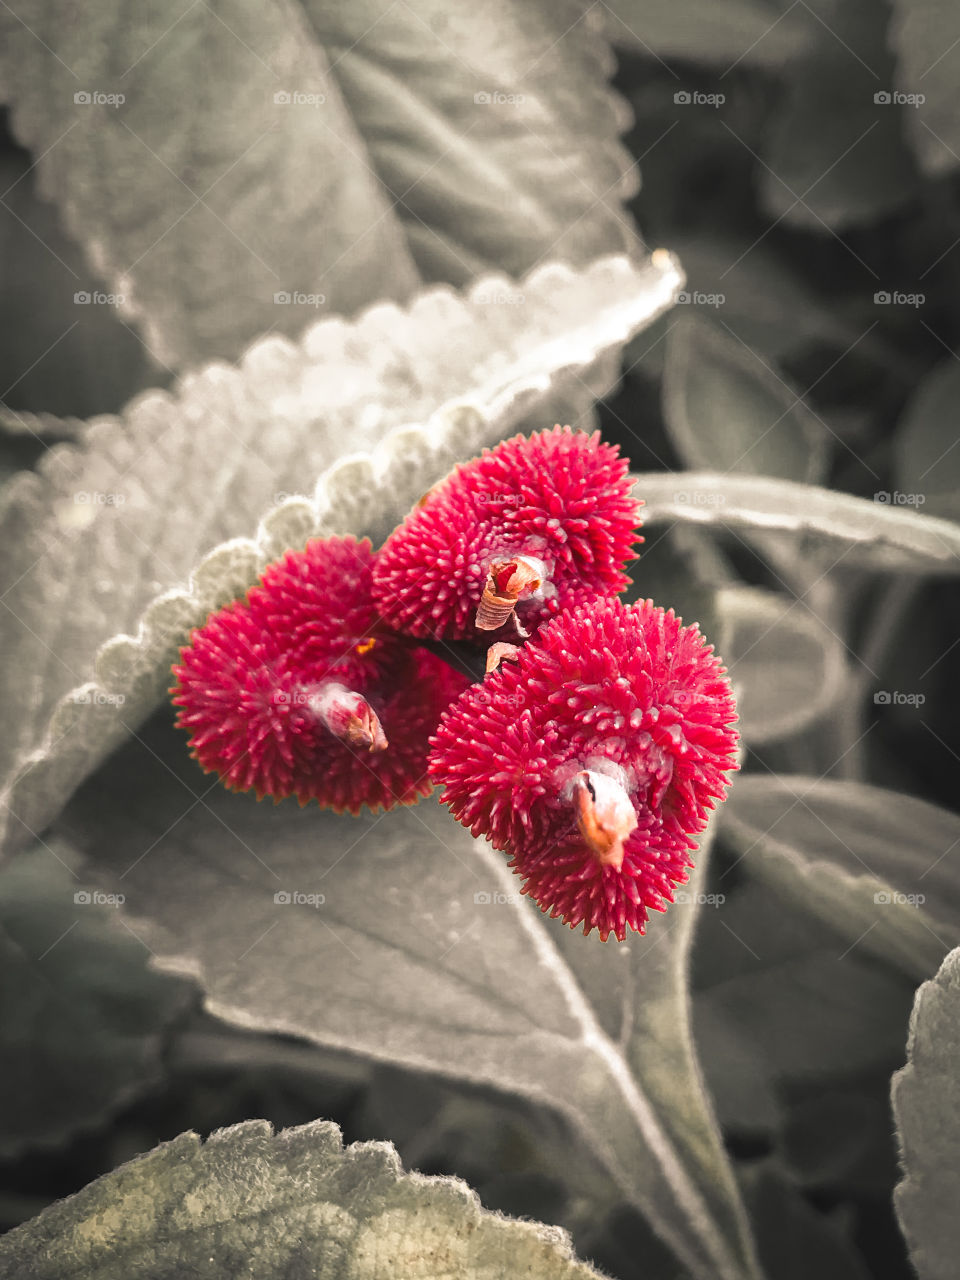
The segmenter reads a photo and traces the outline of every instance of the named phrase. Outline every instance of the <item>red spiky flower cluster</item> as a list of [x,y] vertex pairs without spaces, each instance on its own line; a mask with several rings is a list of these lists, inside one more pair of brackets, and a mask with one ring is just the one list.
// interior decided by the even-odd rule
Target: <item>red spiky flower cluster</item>
[[627,467],[617,448],[600,442],[599,433],[589,435],[558,426],[528,437],[517,436],[461,466],[430,492],[384,544],[374,570],[374,596],[382,616],[399,629],[419,637],[489,640],[491,631],[508,640],[524,637],[546,619],[595,593],[618,593],[630,582],[623,569],[633,555],[640,504],[632,497]]
[[[735,707],[724,669],[698,631],[650,602],[628,607],[617,599],[636,540],[637,511],[623,459],[597,436],[559,428],[507,441],[457,469],[430,492],[379,552],[351,537],[316,540],[269,567],[244,599],[215,612],[182,651],[173,694],[195,758],[232,788],[351,811],[413,803],[437,782],[456,818],[509,854],[526,892],[554,917],[624,939],[627,927],[643,932],[650,908],[661,911],[683,881],[708,811],[722,797],[736,757]],[[451,642],[486,651],[488,674],[480,687],[448,664]]]
[[413,803],[432,789],[426,775],[428,739],[443,709],[469,682],[437,656],[382,628],[371,600],[372,546],[347,537],[314,541],[269,567],[245,601],[226,606],[194,632],[175,669],[174,702],[180,709],[177,724],[189,731],[192,753],[206,770],[217,772],[228,788],[281,798],[295,794],[302,805],[313,799],[340,812]]
[[676,885],[686,882],[690,853],[715,801],[724,797],[728,775],[736,766],[735,706],[723,667],[697,629],[647,601],[630,607],[615,598],[597,598],[550,622],[509,661],[463,693],[446,712],[432,741],[430,775],[445,788],[441,798],[463,824],[511,855],[513,868],[524,878],[523,890],[563,922],[624,940],[626,927],[642,931],[650,909],[663,910]]

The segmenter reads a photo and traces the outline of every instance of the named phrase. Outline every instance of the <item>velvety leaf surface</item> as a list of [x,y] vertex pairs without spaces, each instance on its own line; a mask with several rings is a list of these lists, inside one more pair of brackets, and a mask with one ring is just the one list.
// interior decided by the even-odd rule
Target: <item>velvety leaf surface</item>
[[917,991],[907,1047],[908,1064],[893,1077],[892,1092],[904,1177],[895,1190],[895,1204],[900,1224],[910,1246],[911,1259],[921,1280],[949,1280],[955,1273],[960,1240],[957,1212],[960,1178],[956,1158],[960,1109],[960,1077],[956,1071],[960,1047],[960,948],[948,954],[935,978],[924,983]]
[[462,297],[442,287],[423,292],[407,311],[383,303],[352,324],[333,318],[309,328],[298,345],[274,337],[253,345],[237,368],[217,363],[183,379],[172,394],[148,393],[132,402],[122,416],[92,423],[80,447],[61,446],[48,454],[36,474],[24,474],[6,488],[0,519],[0,540],[7,550],[2,569],[2,628],[8,675],[2,691],[7,733],[0,748],[13,820],[37,832],[99,758],[154,707],[169,682],[169,666],[192,626],[202,623],[210,610],[245,592],[268,561],[320,531],[364,533],[379,541],[450,466],[505,435],[531,413],[551,413],[562,400],[577,418],[611,383],[621,342],[669,303],[680,277],[670,255],[659,255],[653,263],[604,258],[584,272],[545,266],[523,283],[525,303],[512,307],[488,306],[485,292],[509,287],[502,277],[482,280]]
[[828,433],[826,426],[807,408],[799,391],[722,323],[686,314],[674,322],[666,342],[666,361],[662,386],[663,415],[672,443],[687,467],[739,472],[816,483],[826,476]]
[[638,1207],[693,1275],[735,1277],[752,1274],[751,1249],[731,1177],[692,1056],[683,981],[697,890],[627,945],[610,947],[543,918],[520,892],[501,855],[469,837],[436,803],[353,820],[310,808],[259,806],[248,796],[233,796],[197,773],[179,736],[157,720],[144,740],[125,747],[78,793],[60,821],[87,857],[86,868],[100,885],[123,886],[128,921],[168,970],[198,977],[215,1015],[247,1027],[291,1033],[369,1057],[489,1085],[549,1103],[567,1115],[609,1170],[624,1197]]
[[275,327],[293,337],[314,312],[305,305],[275,303],[276,294],[321,295],[330,313],[348,313],[379,297],[403,299],[416,290],[417,274],[389,200],[364,159],[362,141],[328,72],[328,61],[294,0],[279,0],[267,7],[236,0],[213,7],[184,0],[154,0],[138,6],[135,22],[122,6],[88,7],[84,22],[68,21],[62,4],[49,0],[31,9],[28,26],[8,7],[0,17],[3,74],[17,136],[38,157],[42,193],[60,203],[69,232],[80,241],[127,316],[138,320],[158,362],[179,366],[215,356],[235,358],[252,338]]
[[821,557],[825,570],[841,561],[879,571],[903,571],[952,575],[960,571],[960,524],[922,515],[891,502],[891,493],[881,491],[874,502],[843,493],[783,480],[705,472],[642,473],[635,477],[637,494],[645,499],[644,522],[649,525],[687,521],[730,529],[734,534],[756,532],[779,537],[795,557]]
[[163,1032],[193,997],[192,986],[149,970],[147,950],[120,924],[116,904],[88,887],[69,862],[74,851],[56,843],[27,850],[0,871],[0,1056],[4,1064],[4,1087],[0,1094],[0,1156],[8,1160],[26,1148],[63,1144],[78,1133],[96,1127],[160,1079]]
[[572,1256],[567,1237],[558,1229],[508,1219],[482,1210],[475,1194],[461,1181],[403,1173],[393,1147],[383,1143],[359,1143],[343,1148],[338,1126],[322,1121],[274,1133],[268,1122],[255,1120],[214,1132],[204,1144],[195,1133],[186,1133],[125,1164],[0,1240],[0,1263],[24,1280],[127,1280],[133,1270],[154,1280],[179,1280],[187,1274],[209,1274],[214,1259],[218,1274],[255,1275],[266,1280],[291,1280],[308,1275],[324,1280],[406,1280],[443,1275],[453,1280],[493,1280],[506,1274],[585,1280],[599,1274]]
[[740,775],[721,813],[721,831],[749,870],[785,893],[802,899],[806,907],[850,939],[851,946],[900,966],[919,979],[933,972],[950,946],[960,940],[960,817],[929,803],[888,790],[852,782],[783,775],[777,776]]
[[[628,108],[606,86],[613,59],[576,0],[492,0],[479,6],[467,0],[417,0],[416,5],[367,0],[341,5],[305,0],[306,12],[331,61],[331,71],[366,146],[370,164],[393,201],[416,264],[424,278],[461,284],[494,268],[519,276],[548,257],[583,265],[599,254],[629,249],[637,240],[622,205],[639,187],[639,171],[617,137],[629,120]],[[517,290],[504,295],[500,305],[509,305]]]

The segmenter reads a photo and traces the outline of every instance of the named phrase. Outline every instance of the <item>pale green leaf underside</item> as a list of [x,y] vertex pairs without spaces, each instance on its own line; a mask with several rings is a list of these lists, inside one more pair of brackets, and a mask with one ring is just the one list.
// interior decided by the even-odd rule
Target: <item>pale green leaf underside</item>
[[523,1275],[535,1280],[587,1280],[598,1273],[573,1257],[568,1238],[560,1229],[508,1219],[481,1209],[477,1195],[459,1180],[404,1173],[390,1144],[367,1142],[343,1148],[339,1127],[323,1120],[275,1134],[268,1122],[253,1120],[214,1133],[206,1142],[188,1132],[119,1167],[0,1240],[0,1261],[6,1274],[31,1280],[127,1280],[133,1274],[164,1280],[211,1274],[212,1263],[224,1274],[256,1276],[260,1280],[418,1280],[439,1275],[452,1280],[498,1280],[505,1275]]
[[949,947],[960,941],[960,892],[956,870],[960,862],[960,817],[919,799],[858,783],[801,776],[744,775],[737,778],[721,814],[721,830],[749,869],[785,894],[802,900],[808,909],[842,932],[859,949],[901,966],[919,980],[932,973]]
[[[278,807],[231,794],[202,776],[187,755],[182,734],[152,723],[143,742],[130,742],[75,797],[55,827],[86,856],[85,870],[102,886],[123,886],[129,923],[165,970],[197,978],[214,1015],[247,1028],[299,1035],[327,1046],[524,1095],[562,1110],[603,1162],[625,1198],[641,1210],[692,1273],[704,1280],[751,1275],[751,1245],[730,1170],[700,1081],[689,1031],[686,956],[696,902],[679,903],[651,921],[648,934],[621,945],[574,933],[534,909],[500,853],[473,839],[434,800],[376,817],[349,818],[288,802]],[[124,814],[123,798],[136,788],[137,812]]]
[[636,494],[645,500],[644,524],[654,525],[681,521],[714,526],[739,534],[763,533],[775,539],[779,534],[794,557],[817,557],[825,572],[836,563],[887,572],[909,572],[950,575],[960,573],[960,524],[921,515],[885,500],[871,501],[824,488],[768,478],[697,471],[635,474]]
[[902,1230],[910,1247],[911,1260],[920,1280],[954,1280],[960,1251],[960,1222],[956,1211],[960,1198],[960,1171],[956,1160],[960,1141],[960,1074],[956,1071],[960,1053],[960,947],[947,956],[935,977],[917,990],[910,1026],[906,1066],[892,1077],[892,1101],[899,1139],[904,1176],[894,1192],[894,1201]]
[[385,537],[417,499],[452,466],[502,437],[532,413],[546,426],[561,405],[576,419],[617,377],[619,350],[626,339],[668,306],[681,276],[669,254],[643,263],[608,257],[579,273],[558,264],[540,268],[521,284],[523,304],[493,305],[488,299],[516,286],[502,277],[482,279],[460,296],[445,286],[427,290],[406,311],[382,303],[351,323],[332,318],[308,329],[298,345],[275,337],[254,344],[237,367],[217,363],[183,378],[173,394],[148,393],[133,401],[122,416],[92,423],[82,446],[53,449],[37,471],[11,483],[0,520],[0,541],[9,551],[3,563],[2,628],[8,678],[4,689],[6,798],[17,822],[37,832],[98,760],[156,705],[169,682],[169,667],[190,630],[221,604],[245,593],[268,561],[321,531]]

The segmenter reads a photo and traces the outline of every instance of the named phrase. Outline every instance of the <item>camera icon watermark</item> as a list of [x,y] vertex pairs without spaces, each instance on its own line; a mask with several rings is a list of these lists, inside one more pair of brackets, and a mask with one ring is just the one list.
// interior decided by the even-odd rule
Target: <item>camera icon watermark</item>
[[908,693],[897,691],[880,690],[875,692],[873,698],[874,704],[879,706],[892,705],[897,705],[919,707],[924,705],[926,701],[926,695],[919,693]]
[[902,505],[920,507],[925,504],[926,498],[924,494],[916,493],[908,493],[896,491],[878,491],[873,496],[873,502],[884,505]]
[[318,308],[326,304],[326,296],[319,293],[307,293],[299,291],[276,291],[273,296],[274,305],[312,306]]
[[526,94],[506,93],[499,91],[479,91],[474,94],[473,99],[475,105],[502,105],[515,106],[522,105],[526,100]]
[[325,103],[326,99],[325,94],[309,92],[280,90],[273,93],[273,101],[275,105],[286,105],[319,107]]
[[725,305],[726,299],[724,293],[710,293],[694,290],[695,291],[681,290],[676,293],[673,300],[676,305],[687,305],[706,306],[716,308]]
[[325,904],[326,898],[324,894],[318,893],[308,893],[297,890],[281,891],[276,892],[273,896],[273,900],[276,905],[303,905],[310,906],[316,909]]
[[291,690],[279,689],[274,691],[271,700],[275,705],[284,706],[310,706],[316,700],[316,693],[304,689],[296,688]]
[[70,701],[76,705],[88,705],[122,707],[126,700],[126,695],[121,693],[113,693],[97,688],[84,687],[74,691],[70,697]]
[[76,91],[73,96],[73,102],[77,105],[89,105],[110,106],[116,108],[123,105],[127,97],[122,93],[117,93],[97,91]]
[[681,888],[674,896],[674,904],[694,904],[718,908],[723,905],[726,900],[726,895],[719,893],[691,893]]
[[126,503],[126,495],[121,492],[87,491],[74,491],[73,500],[75,505],[94,506],[107,506],[120,507]]
[[722,492],[716,491],[692,490],[681,490],[673,492],[673,502],[679,505],[706,506],[705,507],[725,505],[726,497]]
[[716,108],[723,105],[726,100],[726,95],[722,93],[706,93],[698,91],[678,90],[673,93],[673,101],[675,105],[687,105],[710,106]]
[[522,494],[496,491],[485,492],[481,491],[475,496],[475,500],[478,505],[495,507],[522,506],[526,500]]
[[471,298],[477,305],[505,305],[509,306],[522,305],[525,301],[525,296],[522,292],[502,291],[492,293],[478,293]]
[[922,93],[910,93],[897,90],[890,91],[876,91],[873,95],[873,102],[877,105],[896,105],[916,107],[922,106],[926,101],[926,96]]
[[73,896],[74,905],[111,906],[115,907],[122,906],[126,900],[125,895],[121,893],[107,893],[96,890],[81,889],[76,891]]
[[924,305],[926,301],[925,294],[917,292],[892,291],[882,290],[874,293],[874,305],[888,305],[909,306],[916,309]]
[[74,305],[98,305],[121,306],[126,302],[126,295],[118,293],[108,293],[101,291],[76,291],[73,296]]

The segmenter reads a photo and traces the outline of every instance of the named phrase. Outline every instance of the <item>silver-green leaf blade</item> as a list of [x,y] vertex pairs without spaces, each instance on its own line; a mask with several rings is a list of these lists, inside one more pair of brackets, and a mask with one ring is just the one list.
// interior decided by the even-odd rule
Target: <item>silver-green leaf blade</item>
[[810,485],[761,477],[693,471],[669,473],[644,473],[635,476],[637,496],[645,500],[644,521],[649,525],[689,522],[728,530],[735,535],[760,533],[783,541],[793,556],[815,556],[823,559],[824,572],[839,561],[873,570],[924,573],[950,576],[960,572],[960,524],[916,513],[907,506],[894,503],[890,492],[878,491],[873,501]]
[[[197,773],[178,734],[151,724],[149,736],[122,749],[76,796],[56,828],[79,847],[97,884],[124,888],[129,925],[155,953],[163,969],[197,978],[214,1015],[247,1028],[292,1034],[380,1061],[495,1087],[548,1103],[565,1114],[602,1161],[624,1197],[636,1206],[694,1276],[737,1279],[754,1274],[749,1233],[693,1055],[686,1000],[686,954],[696,897],[651,925],[651,936],[619,947],[574,934],[535,911],[499,853],[469,837],[435,802],[356,821],[311,808],[260,806],[249,796],[232,796]],[[135,810],[125,801],[136,790]]]
[[956,1213],[960,1183],[956,1156],[960,1135],[960,1078],[956,1070],[960,1046],[960,948],[950,951],[935,977],[918,988],[914,1003],[907,1046],[907,1065],[892,1077],[892,1102],[900,1146],[903,1178],[894,1191],[894,1202],[901,1227],[909,1245],[911,1260],[920,1280],[953,1280],[960,1243],[960,1227]]
[[[357,0],[348,6],[305,0],[306,13],[329,55],[333,74],[367,147],[370,164],[392,199],[422,278],[460,284],[495,268],[519,276],[549,257],[580,265],[603,253],[629,251],[638,241],[624,206],[640,186],[637,165],[618,139],[629,120],[628,107],[608,87],[614,59],[576,0],[532,3],[527,0],[491,0],[479,6],[467,0],[418,0],[415,7],[384,0]],[[505,290],[494,305],[513,306],[519,290]]]
[[327,60],[295,0],[278,0],[266,8],[235,0],[214,7],[185,0],[148,0],[135,13],[108,4],[86,12],[84,23],[74,23],[58,2],[34,6],[25,22],[8,7],[0,11],[0,66],[17,136],[36,155],[42,194],[59,202],[68,229],[82,244],[123,313],[140,323],[150,352],[159,363],[181,367],[215,357],[235,358],[253,337],[273,329],[294,337],[320,305],[328,314],[349,313],[380,297],[403,300],[417,290],[418,276],[396,216],[365,160],[363,142],[329,74]]
[[338,1126],[321,1120],[274,1134],[268,1122],[253,1120],[214,1133],[203,1144],[196,1133],[186,1133],[121,1166],[7,1235],[0,1243],[0,1265],[25,1280],[124,1280],[135,1273],[156,1280],[179,1280],[186,1275],[207,1275],[214,1264],[222,1273],[255,1275],[263,1280],[293,1280],[306,1275],[323,1280],[409,1280],[441,1274],[453,1280],[493,1280],[508,1273],[553,1280],[589,1280],[599,1274],[573,1257],[567,1236],[559,1229],[508,1219],[481,1209],[477,1195],[459,1180],[403,1173],[392,1145],[360,1142],[344,1149]]

